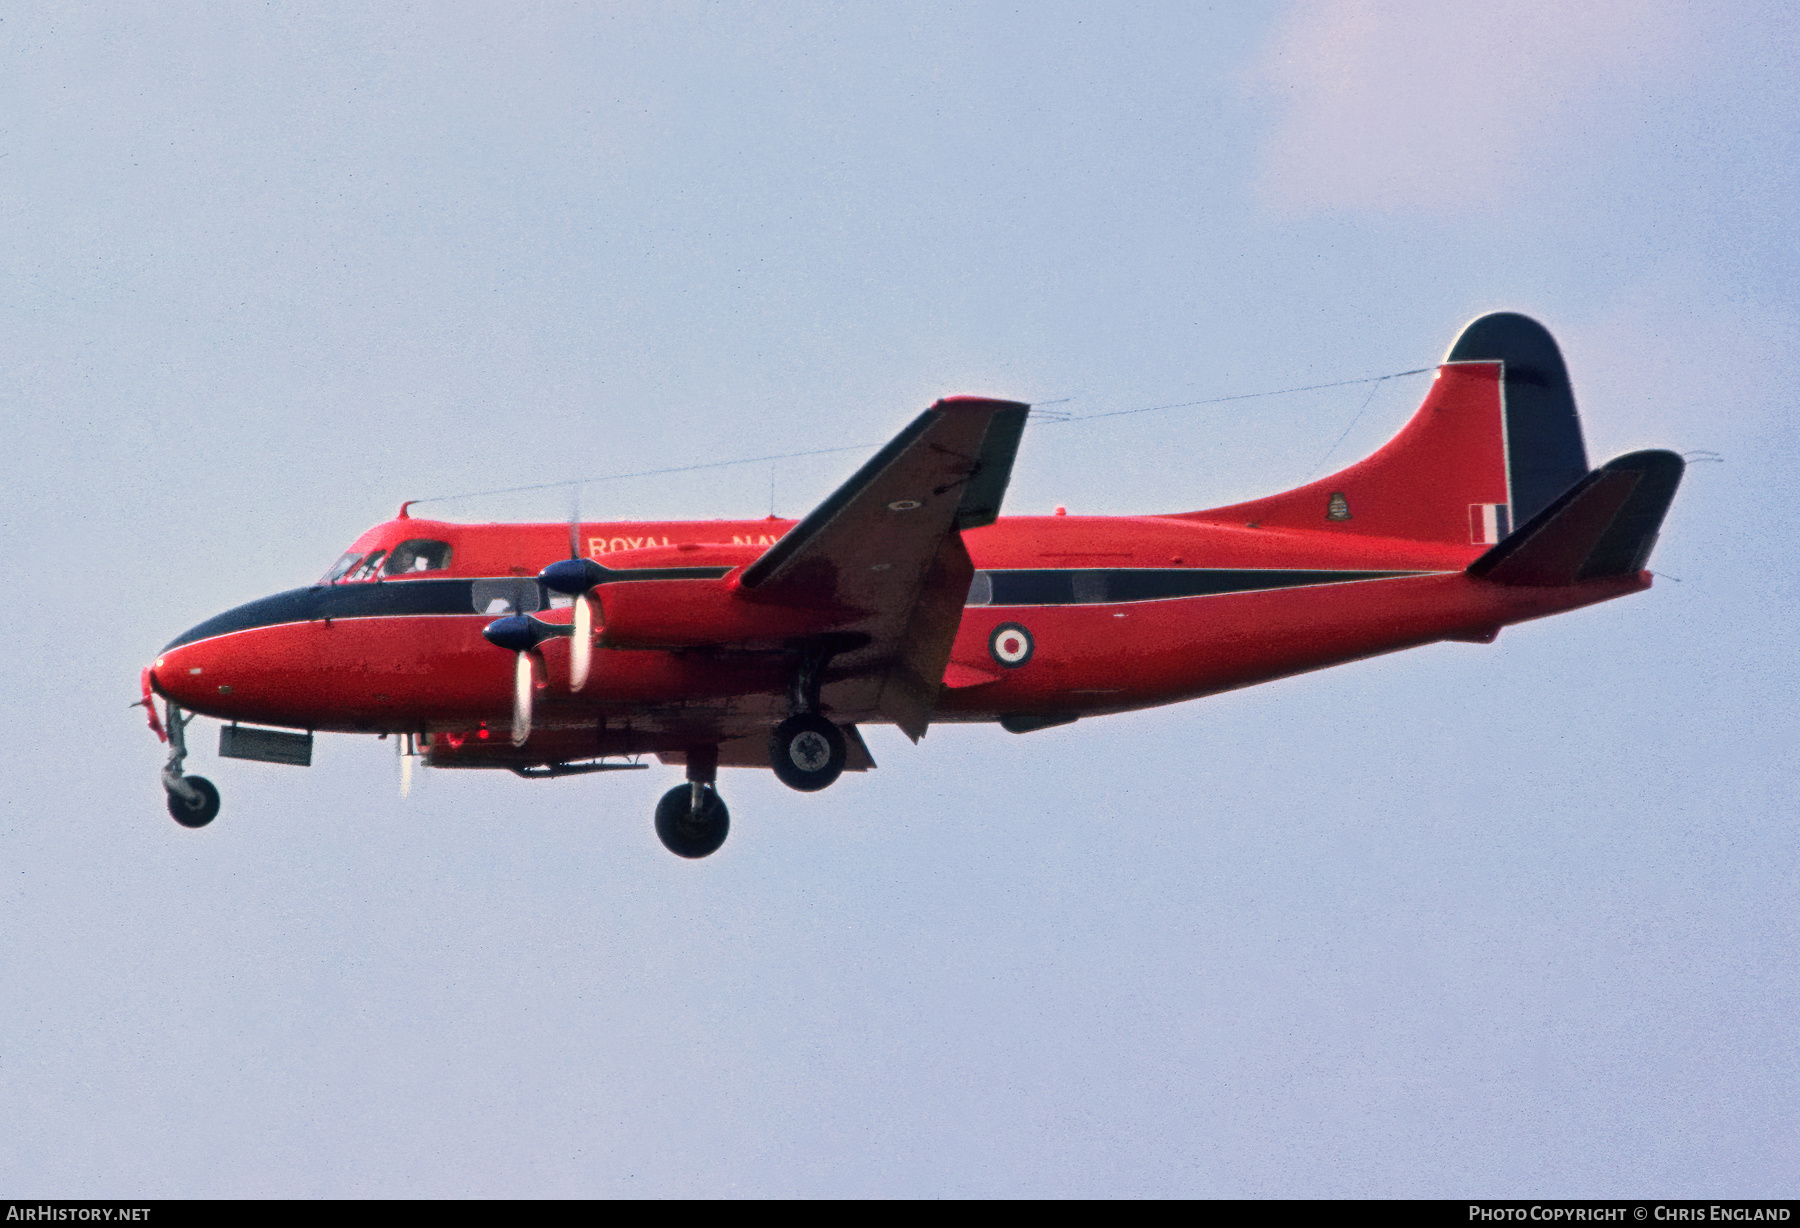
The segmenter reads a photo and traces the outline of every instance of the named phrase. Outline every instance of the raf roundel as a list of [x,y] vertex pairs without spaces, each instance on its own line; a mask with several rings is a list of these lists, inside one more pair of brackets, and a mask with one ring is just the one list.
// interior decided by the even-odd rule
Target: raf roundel
[[990,653],[997,662],[1007,668],[1017,668],[1026,664],[1032,657],[1035,643],[1027,629],[1016,623],[1004,623],[994,629],[989,638]]

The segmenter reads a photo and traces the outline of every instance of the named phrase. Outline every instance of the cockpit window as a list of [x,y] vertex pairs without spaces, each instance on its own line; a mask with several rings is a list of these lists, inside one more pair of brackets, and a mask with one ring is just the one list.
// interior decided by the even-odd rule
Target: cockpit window
[[334,563],[322,579],[320,583],[329,584],[337,582],[353,569],[363,558],[362,554],[353,551],[346,553]]
[[450,564],[452,549],[450,543],[429,539],[413,539],[402,542],[394,548],[382,570],[385,575],[393,576],[446,569]]
[[363,562],[344,578],[349,581],[363,581],[375,578],[386,551],[377,550],[366,557]]

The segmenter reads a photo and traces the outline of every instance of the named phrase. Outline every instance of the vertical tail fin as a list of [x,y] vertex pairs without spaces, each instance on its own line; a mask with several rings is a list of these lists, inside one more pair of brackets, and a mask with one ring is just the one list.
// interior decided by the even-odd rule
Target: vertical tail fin
[[1550,333],[1535,321],[1513,312],[1484,315],[1466,327],[1450,350],[1420,408],[1402,430],[1376,453],[1336,474],[1276,496],[1192,514],[1191,519],[1261,527],[1314,529],[1469,546],[1495,545],[1550,504],[1589,471],[1572,390],[1560,352]]
[[1572,388],[1560,350],[1549,331],[1535,321],[1515,313],[1495,313],[1477,319],[1464,330],[1446,358],[1446,363],[1501,362],[1503,370],[1511,524],[1522,526],[1587,474],[1589,466]]

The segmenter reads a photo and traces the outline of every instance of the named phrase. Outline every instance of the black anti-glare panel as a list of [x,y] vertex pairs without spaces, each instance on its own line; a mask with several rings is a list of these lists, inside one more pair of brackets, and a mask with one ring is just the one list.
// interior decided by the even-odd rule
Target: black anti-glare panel
[[[474,614],[471,580],[437,580],[358,582],[317,586],[289,591],[247,603],[201,623],[163,647],[164,653],[188,643],[255,628],[326,619],[429,614]],[[540,606],[548,603],[547,594],[540,593]]]

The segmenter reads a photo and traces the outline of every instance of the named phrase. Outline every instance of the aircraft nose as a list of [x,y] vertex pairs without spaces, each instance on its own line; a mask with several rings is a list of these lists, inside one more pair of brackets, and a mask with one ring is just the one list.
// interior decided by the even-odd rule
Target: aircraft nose
[[261,652],[250,650],[243,634],[306,620],[317,613],[318,592],[304,588],[263,598],[228,610],[197,625],[166,645],[150,668],[157,690],[184,708],[214,715],[233,715],[244,700],[243,685],[259,673]]
[[242,633],[274,620],[263,615],[267,599],[229,610],[195,626],[165,646],[150,667],[151,680],[158,691],[184,709],[215,715],[235,715],[246,673],[255,671],[255,655],[247,655]]
[[219,693],[219,684],[210,682],[206,677],[208,663],[203,659],[207,654],[196,650],[198,646],[189,645],[163,651],[148,669],[150,682],[157,692],[184,708],[193,709],[208,705],[208,699],[217,700]]

